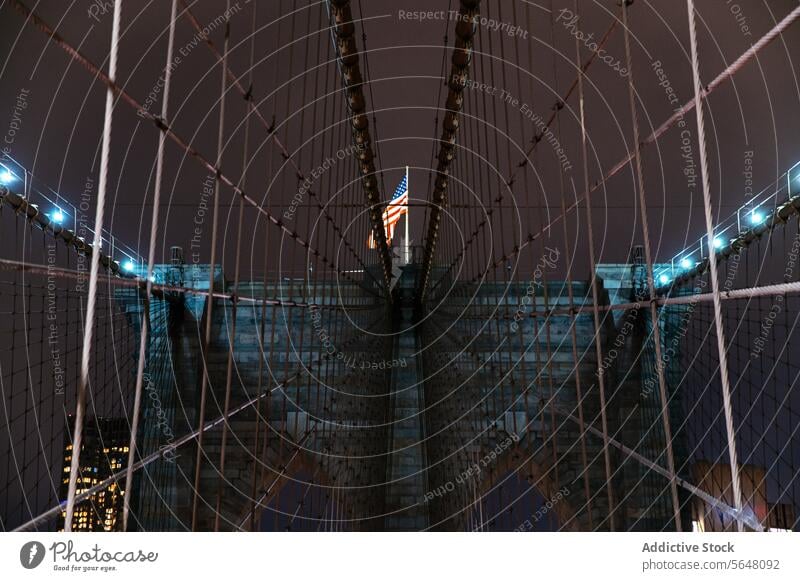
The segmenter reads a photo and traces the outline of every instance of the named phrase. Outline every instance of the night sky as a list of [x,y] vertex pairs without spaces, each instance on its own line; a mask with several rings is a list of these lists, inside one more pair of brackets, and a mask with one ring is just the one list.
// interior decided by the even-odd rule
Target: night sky
[[[105,88],[36,29],[7,1],[0,3],[0,75],[4,89],[0,98],[0,131],[14,122],[9,154],[76,206],[89,176],[96,182]],[[364,0],[352,3],[369,51],[361,65],[371,82],[366,103],[375,110],[372,135],[378,143],[383,196],[388,200],[406,165],[410,165],[412,198],[429,199],[436,109],[442,105],[443,36],[452,44],[454,23],[436,18],[420,22],[407,17],[406,12],[457,9],[453,2]],[[520,29],[512,39],[505,29],[480,28],[471,80],[507,91],[517,103],[496,99],[497,115],[509,115],[508,133],[499,133],[499,150],[477,152],[506,174],[533,133],[522,106],[544,117],[574,79],[574,30],[599,39],[619,13],[615,1],[580,1],[581,20],[571,29],[568,24],[573,2],[533,2],[484,2],[483,13],[500,22],[514,22]],[[710,97],[707,114],[713,192],[717,215],[725,218],[747,201],[749,157],[752,161],[752,187],[755,193],[768,186],[800,158],[797,65],[792,59],[800,45],[800,29],[794,26]],[[266,118],[277,120],[279,137],[293,153],[304,172],[321,164],[336,148],[310,150],[317,132],[335,131],[343,111],[321,110],[341,85],[332,62],[315,69],[330,56],[330,40],[320,5],[282,1],[258,2],[253,91]],[[634,70],[643,135],[666,119],[673,110],[667,86],[681,104],[693,98],[685,2],[637,1],[631,9]],[[158,131],[121,103],[114,116],[108,229],[146,256]],[[652,244],[660,259],[668,258],[704,232],[701,191],[686,188],[680,130],[672,129],[644,153]],[[220,74],[214,58],[185,19],[180,19],[175,47],[187,53],[175,68],[171,108],[175,130],[212,161],[215,156]],[[796,5],[792,0],[699,1],[702,80],[709,82]],[[631,139],[626,80],[613,67],[598,61],[593,64],[586,83],[591,182],[624,157]],[[125,2],[118,79],[129,93],[145,104],[164,67],[169,1]],[[632,170],[626,169],[593,195],[598,261],[625,261],[630,246],[640,238]],[[168,142],[166,189],[159,254],[175,243],[187,247],[207,171]],[[101,2],[36,2],[36,11],[93,62],[102,64],[107,58],[112,17]],[[268,178],[269,165],[282,161],[271,144],[265,144],[265,128],[252,123],[247,190],[275,215],[285,211],[298,186],[291,168]],[[526,191],[519,180],[513,188],[513,201],[521,208],[549,205],[552,212],[559,208],[558,163],[547,147],[541,147],[533,161],[539,180]],[[253,2],[232,2],[230,67],[240,75],[247,74]],[[244,100],[230,92],[223,169],[232,176],[241,176]],[[561,140],[574,167],[567,185],[569,196],[583,193],[575,97],[561,115]],[[224,1],[199,0],[191,8],[201,23],[210,23],[224,11]],[[606,48],[611,58],[624,62],[623,37],[618,27]],[[422,237],[423,209],[412,210],[412,237],[418,244]],[[248,209],[247,231],[263,238],[264,224]],[[317,208],[300,208],[298,224],[316,220]],[[315,124],[310,112],[286,118],[303,107],[319,99]],[[221,48],[224,27],[217,26],[209,37]],[[226,250],[234,238],[234,223],[225,225]],[[517,224],[522,233],[538,231],[540,223]],[[260,270],[259,248],[254,249],[252,271]],[[21,114],[14,116],[21,91],[25,102]],[[222,206],[231,201],[230,191],[223,188]],[[686,118],[694,138],[694,112]],[[367,234],[351,232],[354,244]],[[150,109],[161,108],[158,97]]]

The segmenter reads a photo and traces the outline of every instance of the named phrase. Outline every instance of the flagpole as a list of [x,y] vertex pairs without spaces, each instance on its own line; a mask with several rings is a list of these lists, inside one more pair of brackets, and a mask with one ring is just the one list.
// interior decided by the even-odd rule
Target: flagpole
[[406,204],[405,235],[405,264],[407,265],[411,263],[410,250],[409,225],[410,219],[410,194],[409,171],[409,167],[406,165],[406,185],[407,189],[406,198]]

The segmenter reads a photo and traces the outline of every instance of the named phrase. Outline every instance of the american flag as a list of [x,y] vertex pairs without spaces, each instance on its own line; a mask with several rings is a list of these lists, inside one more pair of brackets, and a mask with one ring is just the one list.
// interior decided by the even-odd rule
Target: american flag
[[[394,233],[395,228],[401,217],[408,213],[408,180],[406,175],[397,187],[391,200],[387,205],[383,214],[383,223],[385,230],[387,239],[387,243],[391,243]],[[376,250],[377,246],[373,233],[370,233],[368,244],[369,248]]]

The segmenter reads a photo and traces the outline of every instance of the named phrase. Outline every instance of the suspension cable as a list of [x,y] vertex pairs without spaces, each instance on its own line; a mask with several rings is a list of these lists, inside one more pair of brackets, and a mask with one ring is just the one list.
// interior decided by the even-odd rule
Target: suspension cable
[[[93,247],[96,251],[92,253],[86,315],[84,330],[84,345],[82,355],[80,381],[78,387],[73,446],[73,451],[71,459],[65,522],[65,532],[71,532],[74,512],[77,483],[79,472],[87,389],[89,381],[90,365],[95,317],[96,302],[100,257],[103,240],[102,232],[104,221],[105,200],[108,181],[108,170],[110,155],[110,145],[113,113],[115,109],[115,95],[113,89],[107,88],[106,96],[97,205],[95,219],[95,233]],[[111,45],[109,59],[109,78],[112,82],[116,80],[122,0],[114,0],[114,6]]]

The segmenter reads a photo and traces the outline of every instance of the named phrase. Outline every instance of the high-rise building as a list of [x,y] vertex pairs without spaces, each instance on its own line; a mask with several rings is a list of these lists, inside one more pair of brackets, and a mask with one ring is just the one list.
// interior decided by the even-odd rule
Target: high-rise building
[[[118,472],[126,466],[129,449],[129,427],[125,418],[85,418],[80,459],[80,469],[77,484],[76,494],[80,494]],[[75,505],[73,524],[73,531],[116,531],[121,529],[124,491],[120,482],[112,484]],[[72,438],[75,417],[69,416],[64,438],[64,452],[60,493],[60,499],[65,500],[68,492],[70,469],[73,449]],[[58,524],[58,531],[64,531],[66,512],[62,510]]]

